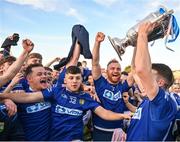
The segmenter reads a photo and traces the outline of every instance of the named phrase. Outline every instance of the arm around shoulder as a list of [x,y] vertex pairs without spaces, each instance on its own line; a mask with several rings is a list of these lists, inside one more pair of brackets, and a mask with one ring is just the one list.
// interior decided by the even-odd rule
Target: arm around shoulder
[[30,93],[22,92],[8,93],[4,93],[0,94],[0,98],[5,99],[10,99],[14,101],[14,102],[21,103],[31,103],[40,102],[44,100],[44,98],[42,92],[38,91],[40,92],[34,92]]

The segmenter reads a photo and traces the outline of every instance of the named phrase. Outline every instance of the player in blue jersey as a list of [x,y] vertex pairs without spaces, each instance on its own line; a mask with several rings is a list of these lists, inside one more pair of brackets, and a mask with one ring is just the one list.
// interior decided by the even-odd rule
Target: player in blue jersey
[[[35,140],[41,141],[48,140],[49,136],[49,131],[51,118],[50,114],[51,104],[47,101],[41,101],[43,102],[35,103],[31,103],[21,104],[23,103],[18,104],[18,115],[21,121],[25,134],[25,139],[28,140]],[[25,75],[29,85],[30,86],[23,91],[27,92],[35,92],[40,91],[47,88],[48,85],[46,75],[46,71],[44,67],[40,64],[32,64],[28,66],[25,71]]]
[[134,49],[134,71],[137,76],[142,84],[147,96],[138,107],[131,120],[129,127],[127,131],[127,141],[161,141],[165,140],[168,134],[172,124],[173,119],[174,120],[177,113],[177,107],[174,101],[170,96],[170,95],[166,90],[172,85],[173,81],[173,75],[171,69],[167,65],[163,64],[151,64],[151,60],[148,48],[148,35],[153,29],[155,25],[149,22],[140,25],[138,32],[137,45]]
[[[7,106],[2,105],[2,106],[0,109],[2,115],[4,112],[4,115],[2,116],[0,122],[1,120],[0,127],[1,127],[0,140],[4,141],[7,140],[24,140],[24,136],[22,130],[19,126],[20,126],[16,116],[12,117],[8,117],[6,113],[7,113],[6,110],[8,111],[8,114],[12,114],[13,110],[14,112],[16,108],[15,104],[9,104],[12,102],[8,102],[8,105],[6,105],[7,101],[5,102],[4,101],[1,103],[5,103],[5,105]],[[5,63],[8,59],[10,57],[7,57],[1,60],[1,63],[3,63],[7,64],[4,66],[4,70],[5,68],[7,69],[6,72],[5,71],[1,77],[0,75],[0,85],[1,87],[4,85],[14,77],[19,71],[27,57],[34,47],[34,45],[31,40],[27,39],[26,39],[22,41],[22,45],[24,49],[22,53],[12,65],[8,64],[10,63]],[[11,112],[9,112],[10,110]],[[11,110],[12,108],[12,111]]]
[[16,102],[20,102],[22,103],[42,101],[44,100],[47,101],[51,101],[51,116],[52,120],[50,134],[50,140],[72,141],[73,140],[82,140],[83,128],[83,113],[87,110],[91,109],[93,111],[99,116],[104,119],[109,120],[130,119],[130,116],[126,114],[116,113],[110,111],[105,109],[98,104],[97,102],[92,99],[88,93],[84,93],[84,92],[80,90],[82,79],[81,70],[76,66],[70,66],[66,69],[66,73],[64,81],[65,83],[65,87],[60,86],[45,90],[41,92],[37,92],[26,94],[27,93],[2,94],[1,97],[10,98]]
[[[128,91],[130,87],[133,83],[133,81],[132,77],[128,77],[128,78],[125,82],[121,83],[120,79],[121,75],[121,67],[118,61],[114,59],[109,62],[107,66],[107,79],[103,77],[101,71],[101,67],[99,63],[100,53],[100,45],[103,40],[104,40],[105,36],[103,33],[99,32],[100,33],[97,33],[93,50],[92,69],[92,74],[94,81],[95,88],[98,96],[101,102],[101,105],[106,109],[113,111],[113,112],[122,113],[127,110],[127,109],[122,97],[122,93]],[[93,120],[94,127],[93,136],[93,140],[96,141],[111,141],[113,132],[116,128],[122,128],[123,126],[123,122],[122,120],[114,121],[109,121],[101,119],[98,115],[94,115]]]

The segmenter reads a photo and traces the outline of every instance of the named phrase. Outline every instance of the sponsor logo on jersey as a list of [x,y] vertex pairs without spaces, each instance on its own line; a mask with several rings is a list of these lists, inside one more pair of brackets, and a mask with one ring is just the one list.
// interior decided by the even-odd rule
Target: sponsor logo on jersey
[[83,113],[83,111],[77,109],[73,109],[65,107],[60,105],[56,105],[55,111],[56,113],[65,114],[76,116],[81,116]]
[[26,108],[26,112],[29,113],[33,113],[41,111],[47,109],[51,107],[51,104],[48,102],[39,102],[41,103],[37,103]]
[[105,90],[103,96],[104,97],[112,101],[117,101],[122,98],[121,92],[119,90],[118,92],[114,94],[113,92],[109,90]]
[[140,120],[141,119],[142,109],[143,108],[140,108],[136,109],[136,111],[133,116],[132,119],[139,119]]

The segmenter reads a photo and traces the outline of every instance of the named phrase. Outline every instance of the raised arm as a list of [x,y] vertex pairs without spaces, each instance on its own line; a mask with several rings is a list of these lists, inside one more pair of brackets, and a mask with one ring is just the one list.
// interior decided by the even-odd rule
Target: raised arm
[[131,63],[131,72],[134,80],[138,86],[141,92],[144,92],[144,88],[142,83],[139,77],[138,75],[137,77],[135,63],[135,59],[137,48],[138,47],[134,47],[133,55]]
[[19,73],[16,74],[16,75],[5,89],[3,92],[3,93],[7,93],[11,92],[14,87],[24,76],[23,74],[19,72]]
[[94,47],[92,53],[93,57],[92,60],[92,75],[94,80],[97,80],[101,75],[101,67],[99,63],[100,61],[100,45],[103,40],[104,42],[105,37],[104,33],[100,32],[98,32],[95,39]]
[[116,113],[109,110],[104,109],[104,108],[100,106],[96,108],[94,112],[100,117],[105,120],[116,120],[127,119],[131,119],[131,115],[129,114]]
[[44,66],[45,67],[50,67],[53,63],[58,62],[62,59],[59,57],[57,57],[55,58]]
[[135,71],[141,82],[146,92],[149,99],[152,100],[156,97],[158,90],[158,85],[152,74],[152,69],[151,60],[148,48],[148,35],[153,29],[155,25],[156,24],[149,23],[151,22],[148,22],[141,24],[139,28],[137,42],[137,49],[135,57]]
[[80,55],[80,45],[77,40],[75,46],[73,53],[73,54],[70,60],[66,65],[66,68],[70,66],[76,66],[78,62]]
[[20,56],[17,59],[8,69],[3,75],[4,76],[0,76],[0,86],[3,86],[5,84],[15,76],[19,71],[21,67],[26,59],[28,55],[32,50],[34,46],[34,44],[28,39],[25,40],[24,39],[22,45],[24,49]]
[[0,98],[3,99],[10,99],[15,102],[18,103],[29,103],[40,102],[44,100],[42,93],[43,92],[38,91],[40,92],[27,93],[23,92],[11,93],[4,93],[0,94]]

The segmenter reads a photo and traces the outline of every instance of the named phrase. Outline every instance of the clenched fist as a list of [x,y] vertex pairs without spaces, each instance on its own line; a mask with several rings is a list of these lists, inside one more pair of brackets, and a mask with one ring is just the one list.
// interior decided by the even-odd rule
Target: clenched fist
[[101,32],[98,32],[95,39],[97,42],[100,42],[104,41],[105,37],[105,34]]
[[22,45],[25,51],[29,53],[33,50],[34,46],[34,44],[31,40],[27,39],[26,39],[22,41]]

